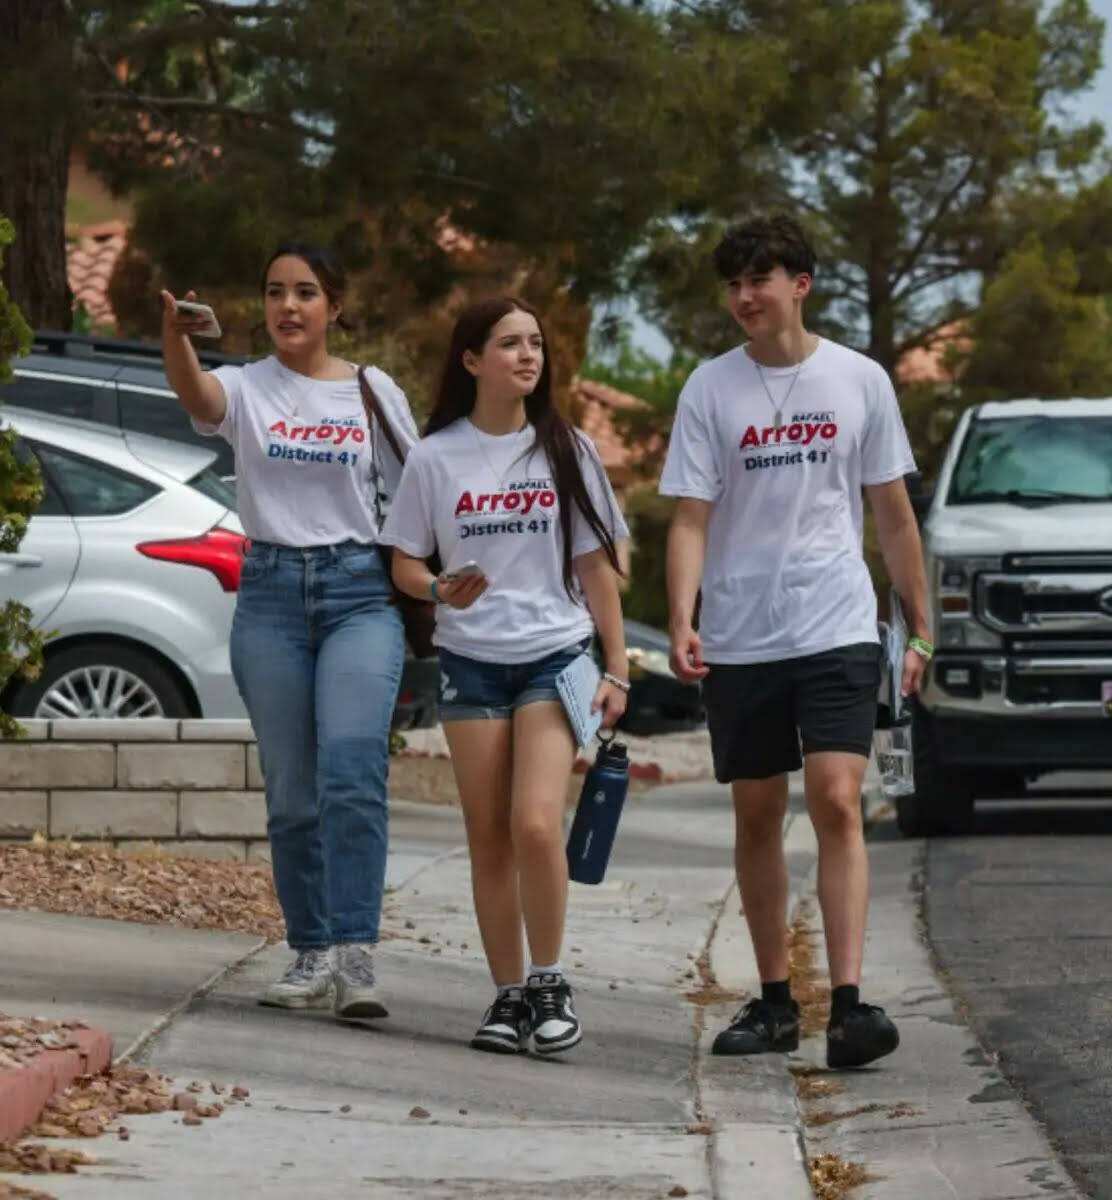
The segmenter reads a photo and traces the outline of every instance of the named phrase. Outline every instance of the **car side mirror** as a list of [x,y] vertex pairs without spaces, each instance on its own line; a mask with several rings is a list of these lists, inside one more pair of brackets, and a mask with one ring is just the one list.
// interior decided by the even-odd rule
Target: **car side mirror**
[[916,471],[911,473],[904,478],[910,501],[918,523],[922,523],[930,507],[933,497],[933,490],[925,487],[920,473]]

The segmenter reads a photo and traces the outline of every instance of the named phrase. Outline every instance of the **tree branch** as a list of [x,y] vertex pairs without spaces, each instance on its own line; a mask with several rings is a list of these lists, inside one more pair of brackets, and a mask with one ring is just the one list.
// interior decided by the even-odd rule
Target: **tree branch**
[[908,282],[906,286],[893,290],[892,299],[896,301],[904,300],[911,296],[961,274],[972,273],[975,269],[964,262],[956,260],[950,264],[939,264],[936,268],[921,275],[913,281]]
[[278,128],[286,129],[327,145],[336,145],[336,139],[333,135],[306,125],[290,117],[276,115],[258,110],[240,108],[233,105],[191,97],[162,97],[142,95],[128,89],[117,92],[97,92],[88,94],[87,99],[94,103],[106,103],[144,109],[162,118],[167,124],[166,110],[192,111],[233,118],[242,121],[256,121]]
[[977,163],[976,159],[971,159],[966,169],[957,181],[941,199],[933,215],[923,228],[913,247],[906,254],[892,276],[892,283],[894,290],[913,267],[916,260],[961,191],[971,179]]

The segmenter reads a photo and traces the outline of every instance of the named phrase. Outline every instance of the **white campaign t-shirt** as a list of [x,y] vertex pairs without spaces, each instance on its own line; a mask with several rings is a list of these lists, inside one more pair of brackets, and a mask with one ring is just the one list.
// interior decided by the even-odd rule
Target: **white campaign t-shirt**
[[[772,402],[748,353],[741,346],[695,369],[681,393],[659,492],[711,502],[702,589],[700,627],[705,661],[722,664],[771,661],[821,652],[854,643],[877,642],[875,593],[862,554],[862,486],[889,482],[916,469],[891,382],[880,364],[848,348],[822,338],[791,384],[795,368],[762,368]],[[773,413],[782,406],[782,423],[776,428]]]
[[[594,625],[577,587],[574,601],[564,588],[559,506],[547,455],[535,446],[533,426],[511,435],[491,436],[463,418],[419,442],[410,454],[381,539],[420,559],[439,551],[444,570],[453,570],[474,559],[490,581],[487,591],[467,610],[439,605],[434,643],[448,650],[483,662],[526,663],[567,647],[592,634]],[[595,447],[577,431],[580,467],[593,505],[615,541],[629,536]],[[573,501],[572,554],[574,558],[599,548],[601,543]]]
[[[237,507],[245,533],[251,539],[298,547],[331,544],[349,540],[372,544],[380,535],[375,512],[375,489],[385,501],[396,489],[402,469],[377,425],[371,438],[357,379],[321,381],[293,372],[272,356],[244,366],[221,366],[212,372],[224,388],[227,404],[224,420],[214,424],[193,420],[194,429],[205,436],[222,435],[235,450]],[[405,395],[386,373],[372,366],[365,371],[403,453],[417,441],[418,433]]]

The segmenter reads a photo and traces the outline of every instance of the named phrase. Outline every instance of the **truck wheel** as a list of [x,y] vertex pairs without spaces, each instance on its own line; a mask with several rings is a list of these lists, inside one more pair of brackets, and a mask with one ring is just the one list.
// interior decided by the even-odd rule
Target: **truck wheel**
[[917,703],[913,711],[912,744],[915,789],[913,794],[897,797],[897,826],[905,836],[916,837],[965,832],[971,827],[975,797],[973,779],[970,773],[941,766],[938,761],[933,737],[932,722]]

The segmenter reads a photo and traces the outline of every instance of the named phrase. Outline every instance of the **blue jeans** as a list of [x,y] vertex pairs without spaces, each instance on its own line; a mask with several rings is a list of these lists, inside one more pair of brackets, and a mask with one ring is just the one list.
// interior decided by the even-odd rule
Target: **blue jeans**
[[512,664],[480,661],[453,653],[443,648],[439,648],[440,685],[438,710],[441,722],[482,719],[511,719],[515,709],[540,701],[560,701],[555,678],[591,644],[588,639],[534,661]]
[[294,548],[254,542],[245,559],[230,641],[232,671],[254,726],[263,770],[274,878],[291,948],[301,951],[344,942],[375,942],[378,937],[387,849],[386,790],[390,723],[405,657],[402,626],[377,547],[350,542],[329,546]]

